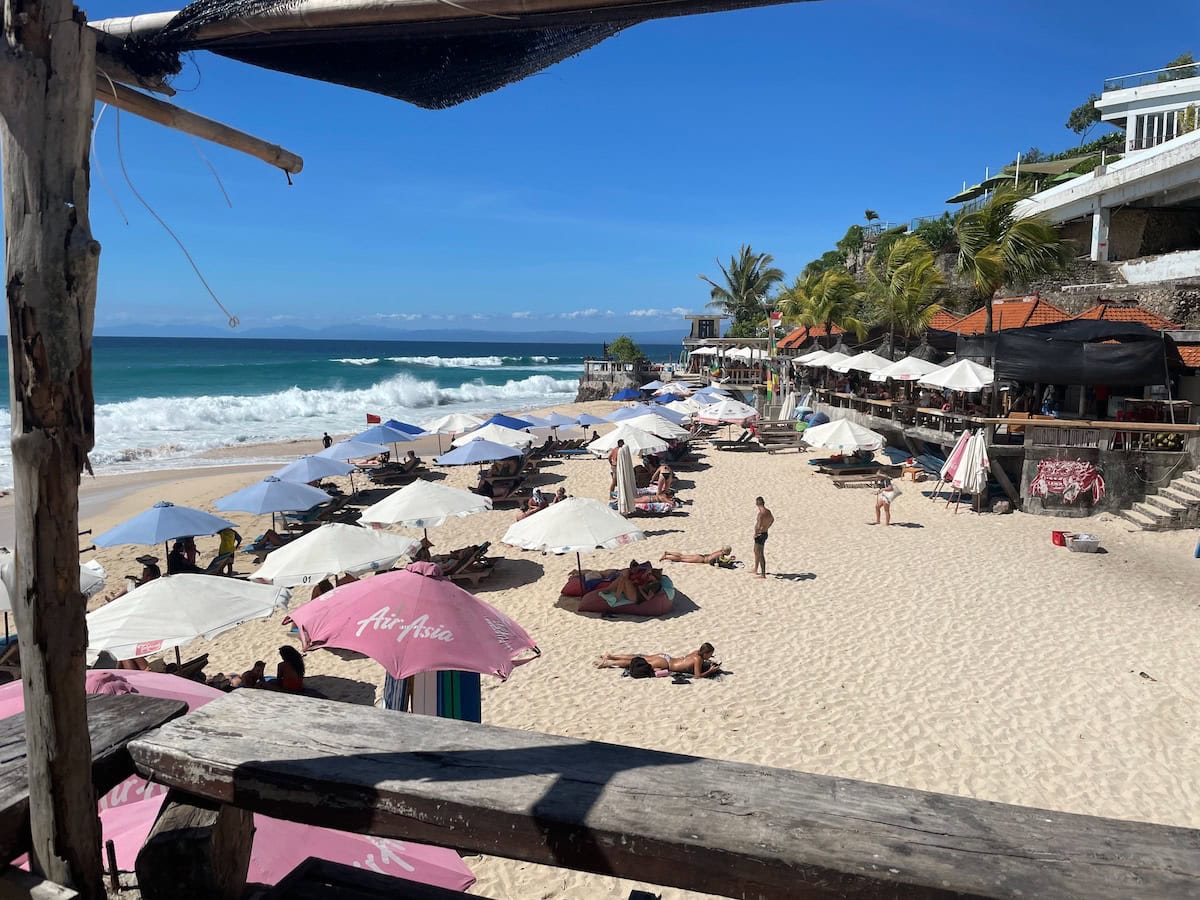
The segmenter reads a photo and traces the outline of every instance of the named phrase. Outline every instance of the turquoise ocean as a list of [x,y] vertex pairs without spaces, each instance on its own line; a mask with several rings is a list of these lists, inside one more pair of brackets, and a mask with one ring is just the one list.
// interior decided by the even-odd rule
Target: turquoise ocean
[[[96,404],[96,438],[91,460],[97,474],[197,465],[196,453],[216,448],[363,430],[367,412],[419,425],[450,412],[484,412],[532,408],[573,401],[585,355],[600,356],[601,345],[584,344],[148,338],[97,337],[94,346],[94,384]],[[11,487],[7,369],[5,365],[0,420],[0,487]],[[679,345],[643,347],[653,360],[668,361],[678,358]]]

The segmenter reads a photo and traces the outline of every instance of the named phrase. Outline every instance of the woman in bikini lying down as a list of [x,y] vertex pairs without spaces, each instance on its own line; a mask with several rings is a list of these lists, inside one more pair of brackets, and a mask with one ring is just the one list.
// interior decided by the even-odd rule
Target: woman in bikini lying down
[[639,656],[643,658],[655,669],[666,669],[672,672],[690,673],[695,677],[706,677],[721,673],[720,665],[708,663],[715,651],[711,643],[705,642],[698,649],[686,655],[673,657],[665,653],[649,654],[604,654],[596,663],[597,668],[628,668],[632,660]]
[[707,554],[684,553],[676,551],[667,551],[661,556],[659,561],[670,561],[674,562],[716,565],[719,560],[725,557],[731,557],[731,547],[727,546]]

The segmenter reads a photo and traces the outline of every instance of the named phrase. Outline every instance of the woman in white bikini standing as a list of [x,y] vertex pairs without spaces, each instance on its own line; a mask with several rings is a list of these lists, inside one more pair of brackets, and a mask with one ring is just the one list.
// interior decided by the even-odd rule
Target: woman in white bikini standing
[[891,505],[900,493],[900,489],[890,478],[878,493],[875,506],[875,522],[870,524],[880,525],[880,518],[882,513],[884,524],[890,526],[890,519]]

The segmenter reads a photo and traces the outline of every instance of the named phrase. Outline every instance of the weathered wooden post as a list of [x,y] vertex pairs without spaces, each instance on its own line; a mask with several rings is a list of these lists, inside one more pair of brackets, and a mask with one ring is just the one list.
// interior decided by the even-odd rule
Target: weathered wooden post
[[0,121],[6,262],[5,285],[9,316],[12,444],[16,524],[14,610],[19,635],[26,710],[33,868],[54,881],[76,889],[84,897],[103,897],[100,833],[93,787],[84,683],[86,631],[84,605],[78,582],[78,484],[94,437],[91,340],[100,247],[90,233],[88,156],[95,85],[95,37],[69,0],[4,0],[0,14]]

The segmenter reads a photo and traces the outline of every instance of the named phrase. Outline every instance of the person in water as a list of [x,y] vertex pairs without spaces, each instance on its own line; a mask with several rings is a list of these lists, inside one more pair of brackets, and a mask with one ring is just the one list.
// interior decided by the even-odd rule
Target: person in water
[[715,565],[723,558],[732,559],[732,551],[730,545],[707,554],[684,553],[676,551],[667,551],[661,556],[659,561],[666,561]]
[[604,654],[596,664],[597,668],[618,668],[627,669],[634,658],[641,657],[655,669],[664,669],[674,672],[690,673],[696,678],[713,676],[721,672],[719,664],[709,662],[715,652],[711,643],[705,642],[696,650],[686,655],[673,657],[665,653],[647,654]]

